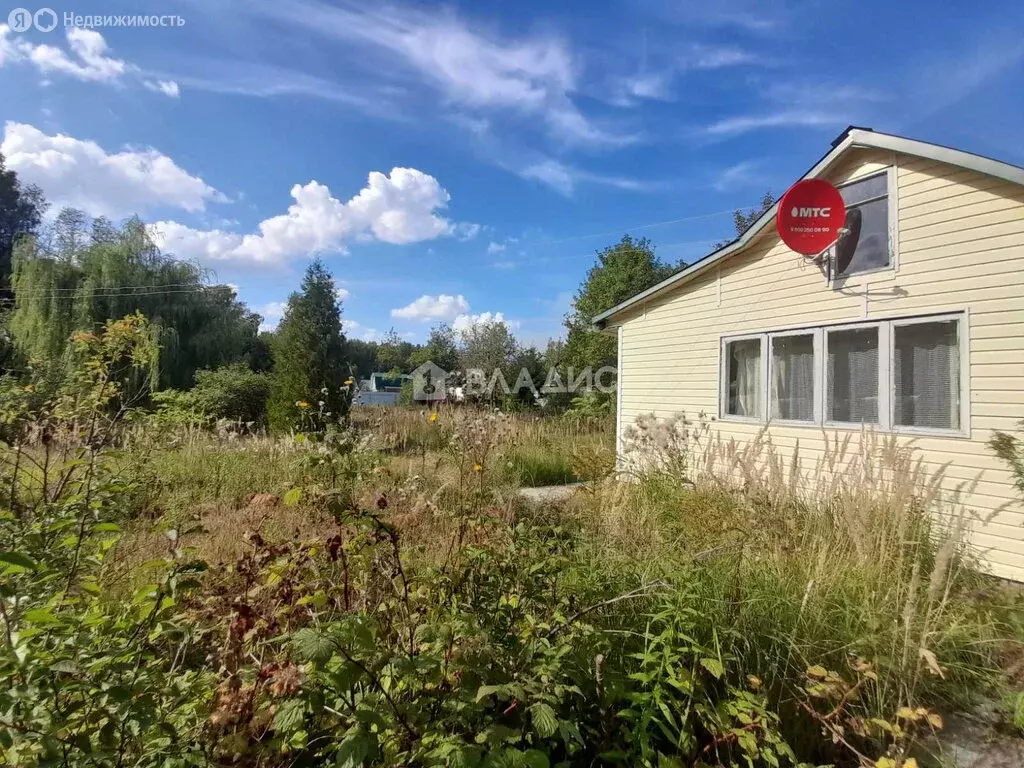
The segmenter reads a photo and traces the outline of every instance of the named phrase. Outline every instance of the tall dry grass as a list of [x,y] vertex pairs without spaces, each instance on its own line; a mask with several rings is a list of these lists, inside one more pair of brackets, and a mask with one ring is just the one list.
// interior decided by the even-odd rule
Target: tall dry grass
[[609,481],[576,499],[576,512],[591,529],[600,560],[639,570],[643,579],[666,579],[691,589],[697,611],[744,662],[784,702],[808,665],[821,664],[843,671],[855,655],[872,661],[880,672],[869,701],[860,701],[864,716],[886,717],[903,704],[962,705],[997,679],[998,645],[1008,632],[1004,618],[974,598],[987,582],[967,538],[973,516],[960,502],[970,483],[948,493],[942,471],[929,471],[911,448],[870,432],[827,437],[822,456],[802,455],[799,446],[783,454],[763,431],[746,443],[716,438],[705,420],[645,418],[625,434],[627,482]]

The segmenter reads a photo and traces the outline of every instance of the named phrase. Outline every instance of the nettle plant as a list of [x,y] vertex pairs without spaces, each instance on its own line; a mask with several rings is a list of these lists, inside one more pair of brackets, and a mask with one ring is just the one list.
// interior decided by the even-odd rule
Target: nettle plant
[[6,388],[0,398],[0,410],[14,442],[0,445],[0,620],[0,677],[8,683],[0,689],[0,762],[11,765],[162,765],[173,754],[179,765],[201,764],[201,753],[179,745],[199,742],[188,736],[202,725],[203,675],[185,668],[193,630],[178,619],[175,604],[194,585],[202,564],[190,562],[171,536],[164,559],[152,564],[150,581],[121,603],[105,598],[101,575],[119,534],[126,503],[137,489],[117,473],[113,444],[120,420],[154,375],[157,352],[154,332],[144,317],[137,315],[108,323],[102,332],[78,333],[72,340],[71,368],[56,391],[35,403],[24,400],[36,391],[35,383]]

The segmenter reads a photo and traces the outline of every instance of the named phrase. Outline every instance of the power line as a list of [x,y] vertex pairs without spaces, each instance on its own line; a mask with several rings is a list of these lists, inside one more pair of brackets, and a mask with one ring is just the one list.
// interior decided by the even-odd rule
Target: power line
[[[86,287],[19,290],[14,291],[16,297],[65,299],[84,298],[125,298],[197,293],[224,288],[232,288],[236,293],[248,287],[226,284],[196,285],[192,283],[170,283],[163,285],[150,286],[144,285],[120,286],[112,286],[100,288],[90,291]],[[572,259],[592,257],[593,253],[564,256],[539,257],[517,260],[515,264],[532,263],[542,263]],[[692,245],[701,245],[716,242],[712,240],[694,240],[663,244],[659,247],[665,248]],[[613,246],[614,253],[648,253],[646,249],[630,248],[617,248]],[[13,301],[8,298],[3,301]]]
[[[150,290],[163,291],[167,289],[177,289],[204,290],[221,286],[225,284],[199,285],[191,281],[190,283],[170,283],[154,285],[103,286],[93,290],[89,295],[109,294],[113,295],[117,292],[136,290]],[[89,290],[85,285],[71,288],[63,288],[57,287],[46,289],[37,289],[37,291],[52,295],[58,295],[62,294],[73,295]]]
[[597,233],[571,236],[548,240],[541,240],[525,243],[527,245],[553,244],[599,237],[612,236],[623,232],[627,234],[632,231],[655,228],[690,221],[701,220],[734,213],[735,209],[721,211],[684,217],[652,223],[644,224]]
[[[133,293],[106,293],[102,292],[82,293],[80,298],[129,298],[149,296],[200,293],[212,289],[218,286],[198,286],[189,289],[179,288],[168,290],[161,290],[141,291]],[[34,298],[73,299],[80,297],[78,293],[51,293],[44,289],[33,291],[14,291],[16,297]],[[2,301],[12,302],[16,299],[6,298]]]

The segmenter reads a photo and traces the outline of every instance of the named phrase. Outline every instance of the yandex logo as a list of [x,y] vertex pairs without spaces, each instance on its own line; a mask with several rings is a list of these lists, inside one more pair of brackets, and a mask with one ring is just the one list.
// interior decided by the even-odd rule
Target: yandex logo
[[836,241],[846,218],[845,204],[838,190],[830,183],[822,179],[806,179],[795,184],[783,197],[779,204],[777,216],[777,227],[783,242],[793,250],[804,255],[814,255],[822,252]]

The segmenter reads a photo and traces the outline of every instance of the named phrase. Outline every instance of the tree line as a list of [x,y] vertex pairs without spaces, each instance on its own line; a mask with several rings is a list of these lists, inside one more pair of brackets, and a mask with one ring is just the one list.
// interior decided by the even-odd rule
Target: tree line
[[[421,345],[401,338],[393,328],[380,342],[346,338],[333,276],[319,259],[311,263],[275,331],[260,333],[261,317],[239,300],[231,286],[210,284],[211,273],[200,266],[160,252],[139,217],[118,224],[68,208],[47,220],[47,202],[38,187],[23,184],[0,160],[0,367],[14,377],[29,366],[46,364],[58,378],[74,331],[99,329],[109,320],[141,312],[157,331],[160,351],[154,404],[200,411],[208,415],[268,423],[274,429],[292,428],[314,403],[318,413],[340,415],[348,405],[344,392],[375,371],[409,373],[428,360],[446,370],[500,370],[510,383],[525,368],[534,382],[543,382],[549,369],[595,369],[616,363],[616,337],[592,328],[591,317],[668,277],[686,264],[661,261],[651,240],[626,236],[595,254],[595,260],[575,294],[565,319],[565,339],[550,341],[543,350],[520,342],[504,322],[477,323],[459,331],[441,322]],[[493,404],[515,408],[537,406],[532,392],[519,392]],[[545,405],[556,410],[570,407],[571,397],[551,396]],[[736,212],[737,235],[754,219],[753,212]],[[610,396],[592,402],[599,409],[610,409]]]

